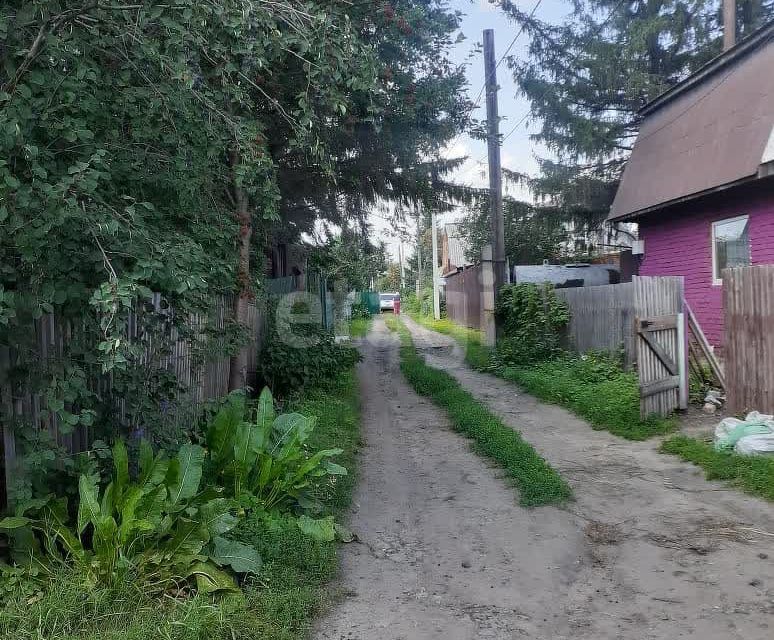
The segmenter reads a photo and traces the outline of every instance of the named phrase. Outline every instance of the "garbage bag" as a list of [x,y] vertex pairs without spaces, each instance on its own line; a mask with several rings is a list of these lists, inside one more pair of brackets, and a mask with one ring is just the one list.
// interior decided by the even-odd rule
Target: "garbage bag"
[[727,418],[723,420],[716,426],[714,448],[719,451],[731,451],[742,438],[753,436],[770,435],[774,436],[774,416],[753,411],[746,416],[744,421],[733,418]]
[[740,438],[737,442],[734,448],[735,452],[741,455],[770,455],[774,456],[774,433],[769,434],[764,434],[750,435]]

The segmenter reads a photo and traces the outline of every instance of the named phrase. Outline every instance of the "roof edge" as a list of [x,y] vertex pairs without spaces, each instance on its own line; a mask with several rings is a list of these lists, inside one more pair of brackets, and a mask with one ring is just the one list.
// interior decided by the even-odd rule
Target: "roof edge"
[[665,91],[642,107],[638,113],[642,116],[649,115],[663,106],[684,92],[702,83],[710,76],[753,51],[764,41],[774,36],[774,21],[771,21],[742,40],[733,47],[715,57],[686,78]]
[[754,182],[766,177],[760,175],[756,173],[728,183],[676,198],[641,209],[635,211],[614,216],[610,215],[606,218],[605,222],[611,223],[620,222],[632,222],[645,215],[676,205],[680,204],[712,194],[730,189],[743,184]]

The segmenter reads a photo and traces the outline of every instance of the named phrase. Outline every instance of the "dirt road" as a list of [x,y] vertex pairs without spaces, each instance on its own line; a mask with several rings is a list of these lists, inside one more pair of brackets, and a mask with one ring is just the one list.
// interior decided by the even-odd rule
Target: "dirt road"
[[629,443],[604,432],[597,432],[564,410],[539,403],[502,380],[466,369],[452,340],[407,322],[429,363],[447,371],[530,441],[572,484],[577,500],[564,508],[547,507],[529,510],[518,507],[516,494],[497,473],[471,451],[468,442],[450,430],[440,410],[415,394],[400,377],[396,340],[378,319],[365,347],[361,371],[364,442],[360,483],[350,524],[363,542],[344,547],[340,583],[341,600],[317,626],[315,638],[333,640],[522,638],[540,639],[635,639],[770,640],[774,632],[774,507],[704,480],[695,468],[655,452],[654,443]]

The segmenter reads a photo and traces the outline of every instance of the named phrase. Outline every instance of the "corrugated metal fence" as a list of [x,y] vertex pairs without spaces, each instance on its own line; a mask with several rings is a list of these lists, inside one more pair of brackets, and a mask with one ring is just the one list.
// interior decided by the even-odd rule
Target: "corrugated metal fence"
[[757,410],[766,413],[774,413],[774,264],[726,269],[723,273],[723,281],[725,316],[725,374],[729,409],[735,413],[744,413],[751,410]]

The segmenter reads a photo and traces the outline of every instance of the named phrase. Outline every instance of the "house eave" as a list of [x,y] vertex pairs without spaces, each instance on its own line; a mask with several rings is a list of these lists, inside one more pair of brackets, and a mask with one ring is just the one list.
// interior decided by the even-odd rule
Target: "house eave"
[[760,173],[745,178],[678,198],[677,198],[642,209],[613,217],[609,216],[606,221],[607,223],[628,222],[635,222],[642,217],[670,207],[701,198],[708,195],[725,191],[741,185],[755,182],[767,176]]

